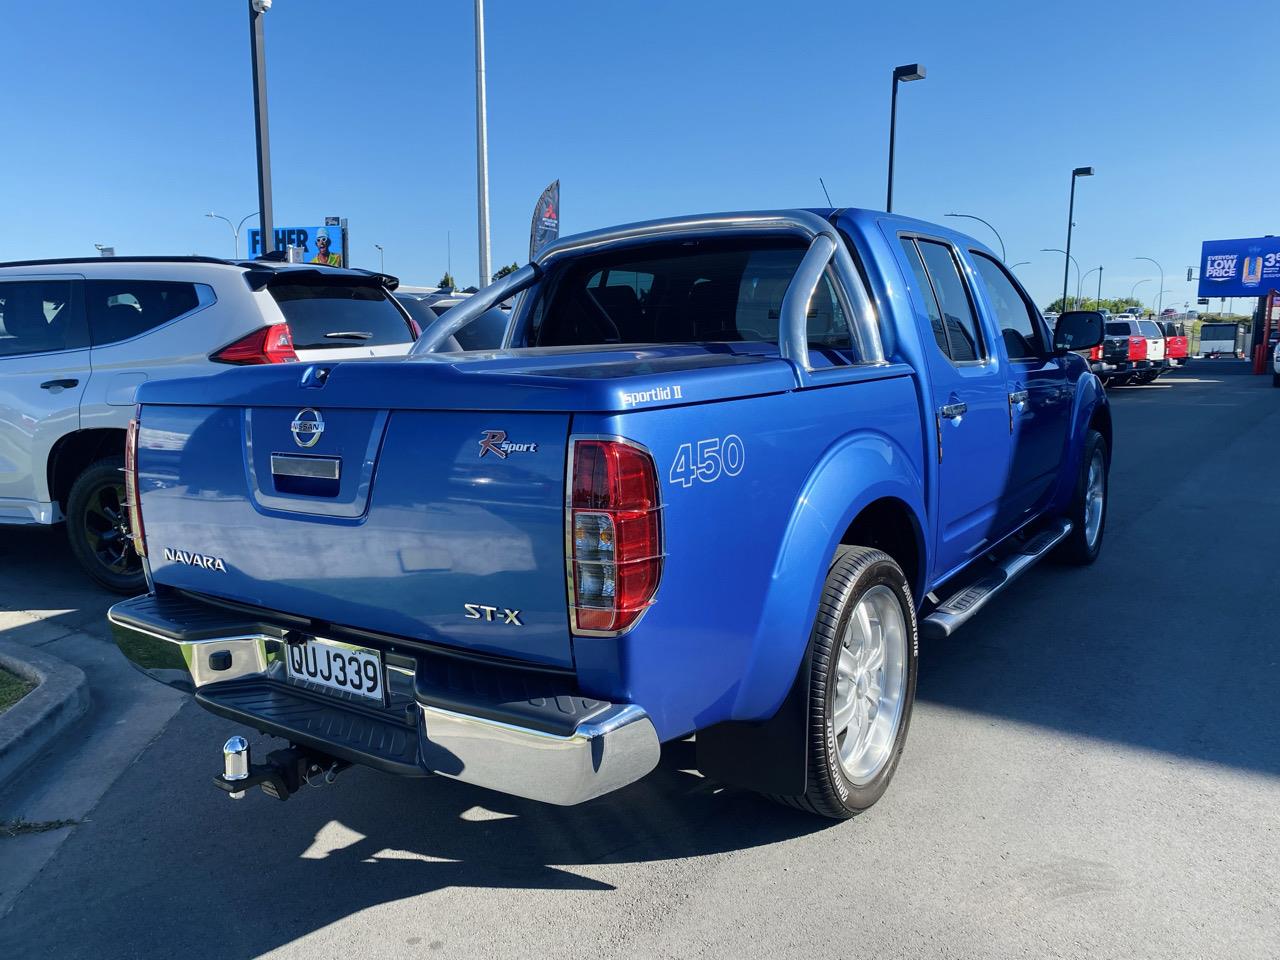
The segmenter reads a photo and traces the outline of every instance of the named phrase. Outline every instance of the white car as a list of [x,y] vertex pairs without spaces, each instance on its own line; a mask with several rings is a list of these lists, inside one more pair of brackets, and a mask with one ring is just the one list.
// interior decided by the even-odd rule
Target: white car
[[1277,341],[1272,357],[1273,381],[1273,387],[1280,388],[1280,341]]
[[397,281],[377,274],[313,265],[263,261],[233,262],[198,256],[34,261],[0,264],[0,524],[52,524],[65,520],[72,552],[90,576],[111,590],[136,593],[144,588],[143,570],[128,539],[122,470],[126,430],[133,413],[135,389],[145,380],[210,375],[237,365],[406,354],[416,338],[408,317],[389,292]]

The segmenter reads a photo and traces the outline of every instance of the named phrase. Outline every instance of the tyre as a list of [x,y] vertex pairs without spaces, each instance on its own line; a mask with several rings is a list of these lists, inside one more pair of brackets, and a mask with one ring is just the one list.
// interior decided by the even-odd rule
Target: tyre
[[1086,436],[1080,471],[1073,494],[1070,508],[1066,515],[1073,525],[1071,532],[1056,549],[1055,558],[1063,562],[1076,565],[1089,565],[1097,559],[1102,545],[1108,502],[1109,451],[1105,440],[1098,431],[1090,429]]
[[915,605],[904,572],[888,554],[870,548],[852,547],[840,555],[827,576],[811,637],[812,650],[807,709],[807,790],[803,796],[774,798],[800,809],[834,819],[847,819],[872,806],[883,795],[897,767],[906,738],[916,691],[918,634]]
[[68,499],[66,523],[69,542],[73,555],[87,574],[106,589],[123,594],[136,594],[145,590],[145,580],[141,562],[129,537],[122,457],[116,456],[95,461],[77,478],[71,489]]

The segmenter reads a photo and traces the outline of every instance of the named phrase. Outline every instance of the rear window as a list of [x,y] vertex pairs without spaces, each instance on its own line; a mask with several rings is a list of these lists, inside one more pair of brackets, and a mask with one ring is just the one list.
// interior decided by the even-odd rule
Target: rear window
[[[463,350],[472,351],[494,350],[500,348],[510,315],[508,311],[495,307],[477,317],[454,335]],[[397,299],[417,322],[424,332],[455,303],[448,306],[433,304],[429,305],[420,299],[406,297]]]
[[337,283],[314,284],[277,282],[268,287],[288,322],[296,349],[314,349],[393,345],[411,342],[413,337],[406,319],[391,299],[380,287]]
[[1130,326],[1128,322],[1110,322],[1105,325],[1105,331],[1107,335],[1114,336],[1130,336]]
[[[657,245],[640,250],[625,250],[570,262],[543,286],[544,292],[532,312],[528,342],[532,347],[627,343],[778,342],[782,298],[808,247],[796,241],[758,240],[702,241]],[[819,284],[807,311],[810,350],[839,352],[844,363],[852,358],[851,337],[843,306],[828,274]]]

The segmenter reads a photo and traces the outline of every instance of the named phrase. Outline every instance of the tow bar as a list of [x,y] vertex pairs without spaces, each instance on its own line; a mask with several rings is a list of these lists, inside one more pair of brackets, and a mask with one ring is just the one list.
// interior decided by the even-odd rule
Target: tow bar
[[233,799],[242,799],[249,788],[259,785],[267,795],[283,801],[305,784],[313,786],[334,782],[338,773],[350,766],[348,762],[319,753],[307,751],[296,745],[268,753],[266,764],[251,763],[249,743],[243,736],[234,736],[227,740],[223,748],[224,773],[214,778],[214,785],[224,791]]

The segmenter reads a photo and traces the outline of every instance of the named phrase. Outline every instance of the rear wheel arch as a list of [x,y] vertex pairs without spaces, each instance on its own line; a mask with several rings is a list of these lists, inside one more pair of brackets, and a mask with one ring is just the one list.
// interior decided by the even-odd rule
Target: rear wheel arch
[[51,450],[47,465],[47,476],[50,499],[58,503],[65,513],[72,487],[77,479],[86,469],[99,460],[124,454],[126,430],[116,428],[102,428],[77,431],[60,438]]
[[880,550],[894,559],[905,573],[917,602],[923,597],[925,580],[924,561],[926,554],[921,522],[909,505],[897,497],[885,496],[870,503],[859,512],[841,537],[837,557],[849,546],[861,546]]

